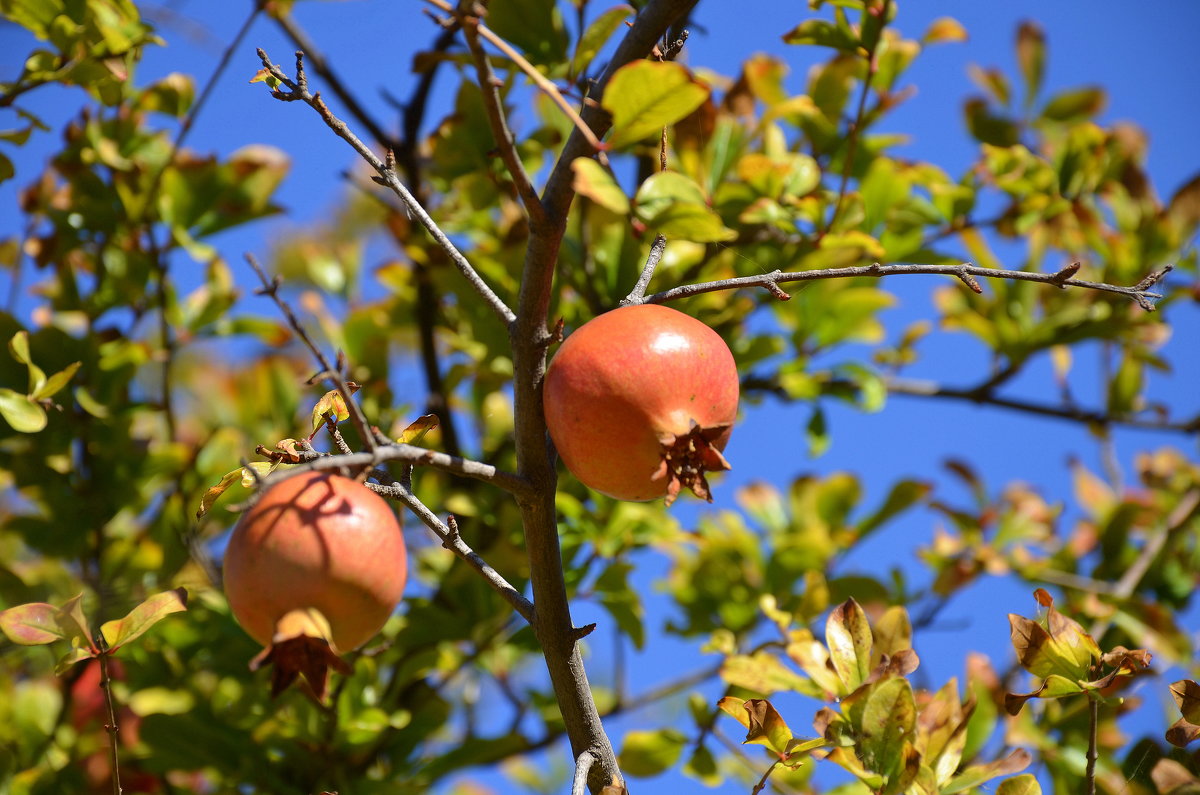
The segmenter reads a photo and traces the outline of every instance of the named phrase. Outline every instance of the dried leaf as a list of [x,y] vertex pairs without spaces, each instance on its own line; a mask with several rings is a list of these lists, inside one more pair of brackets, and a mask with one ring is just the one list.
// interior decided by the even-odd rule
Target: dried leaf
[[748,716],[748,732],[743,744],[761,744],[781,755],[785,754],[788,743],[794,738],[790,729],[771,703],[763,699],[753,699],[745,702],[743,706]]

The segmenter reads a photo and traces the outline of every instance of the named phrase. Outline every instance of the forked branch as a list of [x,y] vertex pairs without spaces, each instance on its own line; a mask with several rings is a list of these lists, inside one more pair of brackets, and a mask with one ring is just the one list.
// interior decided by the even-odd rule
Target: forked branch
[[376,181],[394,191],[408,210],[426,229],[476,291],[507,326],[511,325],[515,318],[513,311],[496,295],[470,263],[438,226],[400,180],[396,170],[394,157],[389,149],[386,160],[380,160],[328,107],[318,92],[314,94],[309,91],[303,65],[303,52],[296,52],[296,77],[294,81],[269,59],[265,51],[259,48],[257,52],[265,69],[279,85],[272,89],[272,96],[284,102],[301,101],[313,108],[336,134],[350,145],[377,173]]

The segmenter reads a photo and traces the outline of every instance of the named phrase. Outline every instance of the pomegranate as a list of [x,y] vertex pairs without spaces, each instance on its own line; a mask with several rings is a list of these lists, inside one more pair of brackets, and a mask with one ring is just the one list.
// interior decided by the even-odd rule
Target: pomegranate
[[[338,475],[313,471],[288,478],[269,488],[239,521],[230,540],[224,559],[224,585],[232,611],[243,628],[268,650],[257,660],[277,664],[275,690],[283,689],[302,672],[320,697],[328,665],[345,668],[335,654],[359,647],[377,633],[401,599],[406,577],[406,551],[396,515],[382,498],[359,483]],[[324,663],[310,669],[316,656]]]
[[683,487],[711,502],[705,471],[730,469],[721,453],[729,438],[738,406],[739,381],[733,356],[718,333],[690,316],[660,305],[633,305],[614,310],[588,321],[563,342],[546,373],[543,395],[544,412],[549,432],[566,467],[585,485],[620,500],[645,501],[665,496],[668,506]]

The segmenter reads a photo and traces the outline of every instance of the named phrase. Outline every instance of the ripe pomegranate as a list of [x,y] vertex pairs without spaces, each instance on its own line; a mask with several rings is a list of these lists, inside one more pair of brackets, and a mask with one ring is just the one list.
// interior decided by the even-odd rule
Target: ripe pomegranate
[[297,624],[281,625],[286,616],[315,608],[328,623],[328,635],[335,652],[356,649],[376,634],[400,601],[406,578],[406,550],[396,515],[383,499],[358,482],[334,474],[312,471],[288,478],[269,488],[239,521],[229,543],[224,560],[224,582],[231,609],[242,627],[257,641],[268,647],[281,641],[278,634]]
[[720,452],[728,441],[738,406],[739,382],[733,356],[719,335],[706,325],[681,312],[658,305],[633,305],[610,311],[586,323],[563,342],[546,373],[543,396],[545,416],[549,432],[567,468],[585,485],[618,499],[643,501],[665,496],[668,506],[683,487],[711,502],[705,471],[730,469]]

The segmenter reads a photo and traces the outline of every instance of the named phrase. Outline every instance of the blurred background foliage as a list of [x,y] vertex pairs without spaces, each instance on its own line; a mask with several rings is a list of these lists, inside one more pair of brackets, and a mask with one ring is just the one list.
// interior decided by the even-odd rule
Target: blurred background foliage
[[[977,67],[980,95],[964,101],[963,122],[978,143],[977,161],[959,175],[894,153],[902,138],[876,130],[913,91],[904,72],[925,48],[965,39],[963,27],[945,18],[917,36],[889,3],[845,0],[771,34],[826,54],[795,95],[785,87],[786,62],[751,54],[736,75],[652,60],[632,65],[627,91],[603,97],[614,118],[637,117],[637,87],[669,86],[668,170],[659,172],[659,125],[617,124],[610,167],[581,160],[550,313],[571,329],[615,305],[632,287],[656,232],[670,239],[661,270],[671,285],[771,272],[890,262],[977,265],[1049,272],[1082,261],[1081,278],[1127,285],[1172,262],[1155,314],[1120,295],[990,279],[976,296],[956,281],[936,287],[936,317],[890,331],[879,317],[896,299],[875,277],[812,282],[783,303],[766,291],[710,292],[679,305],[727,339],[743,374],[746,403],[780,400],[812,407],[806,435],[778,453],[777,479],[740,488],[735,501],[685,522],[655,504],[616,503],[563,476],[558,501],[566,576],[574,601],[594,603],[636,651],[672,634],[707,656],[698,676],[638,697],[600,686],[595,695],[604,716],[685,699],[653,729],[613,738],[629,776],[654,776],[671,767],[706,785],[749,791],[784,748],[738,746],[742,728],[694,688],[719,679],[734,704],[799,692],[783,711],[798,737],[811,737],[842,721],[861,734],[871,723],[837,700],[855,689],[812,661],[832,608],[853,598],[874,627],[874,658],[914,647],[945,605],[977,578],[1007,576],[1057,589],[1060,609],[1089,629],[1101,648],[1150,649],[1156,667],[1195,667],[1195,638],[1178,622],[1197,586],[1200,471],[1192,456],[1200,420],[1145,396],[1146,373],[1173,369],[1160,352],[1175,312],[1195,312],[1200,180],[1160,199],[1145,171],[1146,137],[1133,123],[1098,124],[1105,93],[1093,87],[1046,95],[1046,41],[1033,23],[1016,32],[1018,75]],[[529,762],[564,732],[530,632],[477,576],[408,521],[416,577],[401,610],[336,683],[328,709],[290,691],[275,701],[245,665],[257,649],[230,617],[216,566],[240,486],[198,522],[200,496],[260,445],[299,435],[320,390],[303,386],[315,367],[264,303],[243,301],[252,283],[218,234],[281,212],[273,197],[293,164],[284,135],[218,157],[184,140],[206,85],[181,73],[147,84],[137,78],[143,51],[166,43],[132,0],[0,0],[4,19],[29,31],[23,69],[1,88],[0,178],[19,182],[19,218],[6,222],[0,256],[10,287],[0,329],[0,607],[83,594],[90,614],[107,621],[150,594],[181,585],[192,591],[191,607],[125,649],[117,683],[127,792],[485,792],[469,771],[498,764],[519,788],[564,791],[568,768]],[[513,469],[511,361],[506,330],[399,205],[353,166],[329,219],[283,237],[265,258],[324,347],[345,350],[366,416],[394,436],[420,413],[442,417],[427,445]],[[991,376],[963,396],[988,403],[1036,357],[1051,357],[1060,401],[1032,409],[1091,425],[1099,442],[1121,423],[1174,429],[1182,446],[1143,452],[1130,482],[1077,465],[1071,509],[1024,484],[986,484],[967,461],[950,464],[972,498],[965,503],[902,471],[893,484],[865,484],[853,471],[797,476],[792,459],[829,445],[831,400],[878,412],[889,394],[949,388],[905,379],[933,329],[972,335],[990,358]],[[904,784],[928,793],[972,791],[1023,747],[1056,792],[1077,792],[1087,750],[1087,699],[1045,700],[1006,718],[1003,693],[1023,688],[1018,669],[971,654],[958,682],[894,672],[885,686],[914,716],[888,759],[848,754],[773,772],[770,785],[785,793],[901,791],[902,747],[921,750],[930,769]],[[416,61],[395,147],[403,179],[502,297],[517,292],[528,225],[496,150],[468,54],[455,36],[435,32]],[[90,665],[55,678],[51,652],[0,649],[0,789],[14,794],[104,791],[108,769]],[[634,8],[493,0],[486,22],[578,102]],[[528,582],[518,508],[504,492],[418,468],[414,491],[436,511],[454,513],[473,548],[519,588]],[[1164,793],[1199,787],[1197,760],[1153,734],[1130,739],[1114,723],[1136,701],[1110,702],[1100,712],[1098,787],[1105,793]],[[942,516],[935,542],[921,551],[926,579],[834,572],[837,559],[917,505]],[[544,177],[571,125],[505,56],[494,56],[504,98],[519,117],[517,149],[529,172]],[[58,131],[22,108],[22,98],[52,84],[78,89],[80,111]],[[1099,342],[1107,365],[1103,388],[1076,401],[1068,386],[1074,350]],[[457,82],[450,114],[426,120],[421,86],[435,74]],[[21,159],[30,136],[58,136],[57,152],[44,166]],[[938,709],[963,726],[955,755],[934,739]],[[635,567],[655,557],[664,573],[652,594],[634,586]],[[270,2],[256,12],[288,30],[292,3]],[[420,373],[421,389],[397,393],[399,373]],[[816,776],[836,762],[862,781]],[[295,125],[320,123],[297,106]]]

